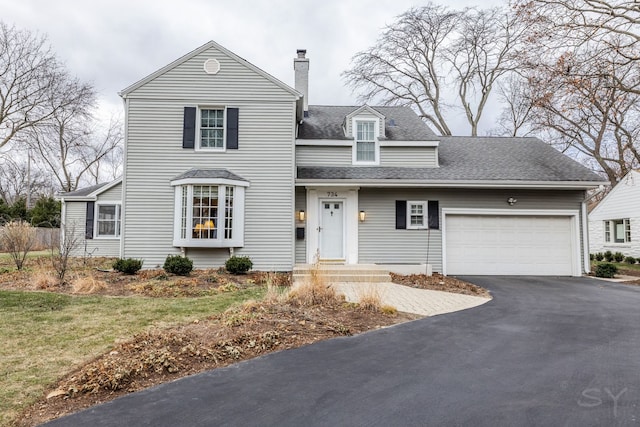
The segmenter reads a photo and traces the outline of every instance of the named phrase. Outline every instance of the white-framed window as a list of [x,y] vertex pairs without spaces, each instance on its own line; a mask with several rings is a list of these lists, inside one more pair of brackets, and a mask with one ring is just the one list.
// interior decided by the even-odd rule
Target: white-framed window
[[208,149],[225,150],[225,108],[199,108],[199,115],[198,149]]
[[121,205],[116,203],[97,203],[96,206],[95,223],[96,221],[95,230],[95,238],[119,238],[121,226]]
[[353,164],[364,164],[375,165],[379,164],[379,144],[377,134],[378,120],[359,120],[355,119],[353,123],[354,144],[353,151]]
[[407,229],[427,229],[427,201],[407,201]]
[[227,180],[201,180],[192,183],[187,180],[177,183],[171,183],[176,187],[175,199],[174,246],[183,247],[244,247],[244,193],[248,183],[241,181],[235,182]]
[[613,220],[604,220],[604,234],[605,242],[610,243],[627,243],[631,242],[631,234],[630,219],[615,219]]

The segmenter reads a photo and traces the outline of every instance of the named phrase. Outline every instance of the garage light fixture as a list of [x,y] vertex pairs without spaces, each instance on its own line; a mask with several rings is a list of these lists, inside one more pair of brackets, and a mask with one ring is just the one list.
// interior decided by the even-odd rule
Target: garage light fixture
[[304,210],[300,210],[299,212],[298,210],[297,218],[300,222],[304,222],[306,217],[306,214]]
[[360,211],[359,212],[359,220],[360,222],[364,222],[366,218],[366,212],[362,210]]
[[514,197],[510,197],[507,199],[507,203],[511,206],[513,206],[516,202],[517,204],[517,199],[513,198]]

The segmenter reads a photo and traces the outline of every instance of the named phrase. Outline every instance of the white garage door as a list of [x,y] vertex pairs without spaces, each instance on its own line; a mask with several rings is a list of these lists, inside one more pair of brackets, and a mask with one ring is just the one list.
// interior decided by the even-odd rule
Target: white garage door
[[570,217],[455,215],[446,215],[446,274],[454,275],[572,275],[573,271],[575,247]]

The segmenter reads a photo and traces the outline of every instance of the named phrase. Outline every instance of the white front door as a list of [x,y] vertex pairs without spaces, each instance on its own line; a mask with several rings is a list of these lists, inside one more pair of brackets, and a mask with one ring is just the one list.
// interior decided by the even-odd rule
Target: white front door
[[328,200],[320,202],[320,225],[319,230],[320,258],[328,260],[340,260],[344,259],[344,204],[342,201]]

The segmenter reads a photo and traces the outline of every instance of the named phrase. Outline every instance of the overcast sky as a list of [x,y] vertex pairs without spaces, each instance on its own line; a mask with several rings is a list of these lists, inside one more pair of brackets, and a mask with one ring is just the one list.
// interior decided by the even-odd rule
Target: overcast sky
[[[393,22],[395,17],[411,7],[427,4],[409,0],[329,0],[312,1],[300,0],[238,0],[234,1],[206,0],[159,0],[155,1],[121,0],[0,0],[0,19],[8,24],[45,34],[55,51],[72,73],[94,85],[99,94],[101,117],[122,113],[122,104],[117,92],[210,40],[215,41],[293,87],[293,59],[297,48],[306,48],[310,59],[310,104],[355,105],[354,95],[344,86],[340,73],[349,67],[351,56],[374,43],[382,27]],[[438,1],[453,8],[460,8],[480,3],[467,0]],[[485,7],[503,4],[503,0],[482,0],[481,5]],[[453,124],[454,133],[468,132],[465,126]],[[487,121],[498,112],[488,110]],[[485,130],[492,126],[485,123]]]

